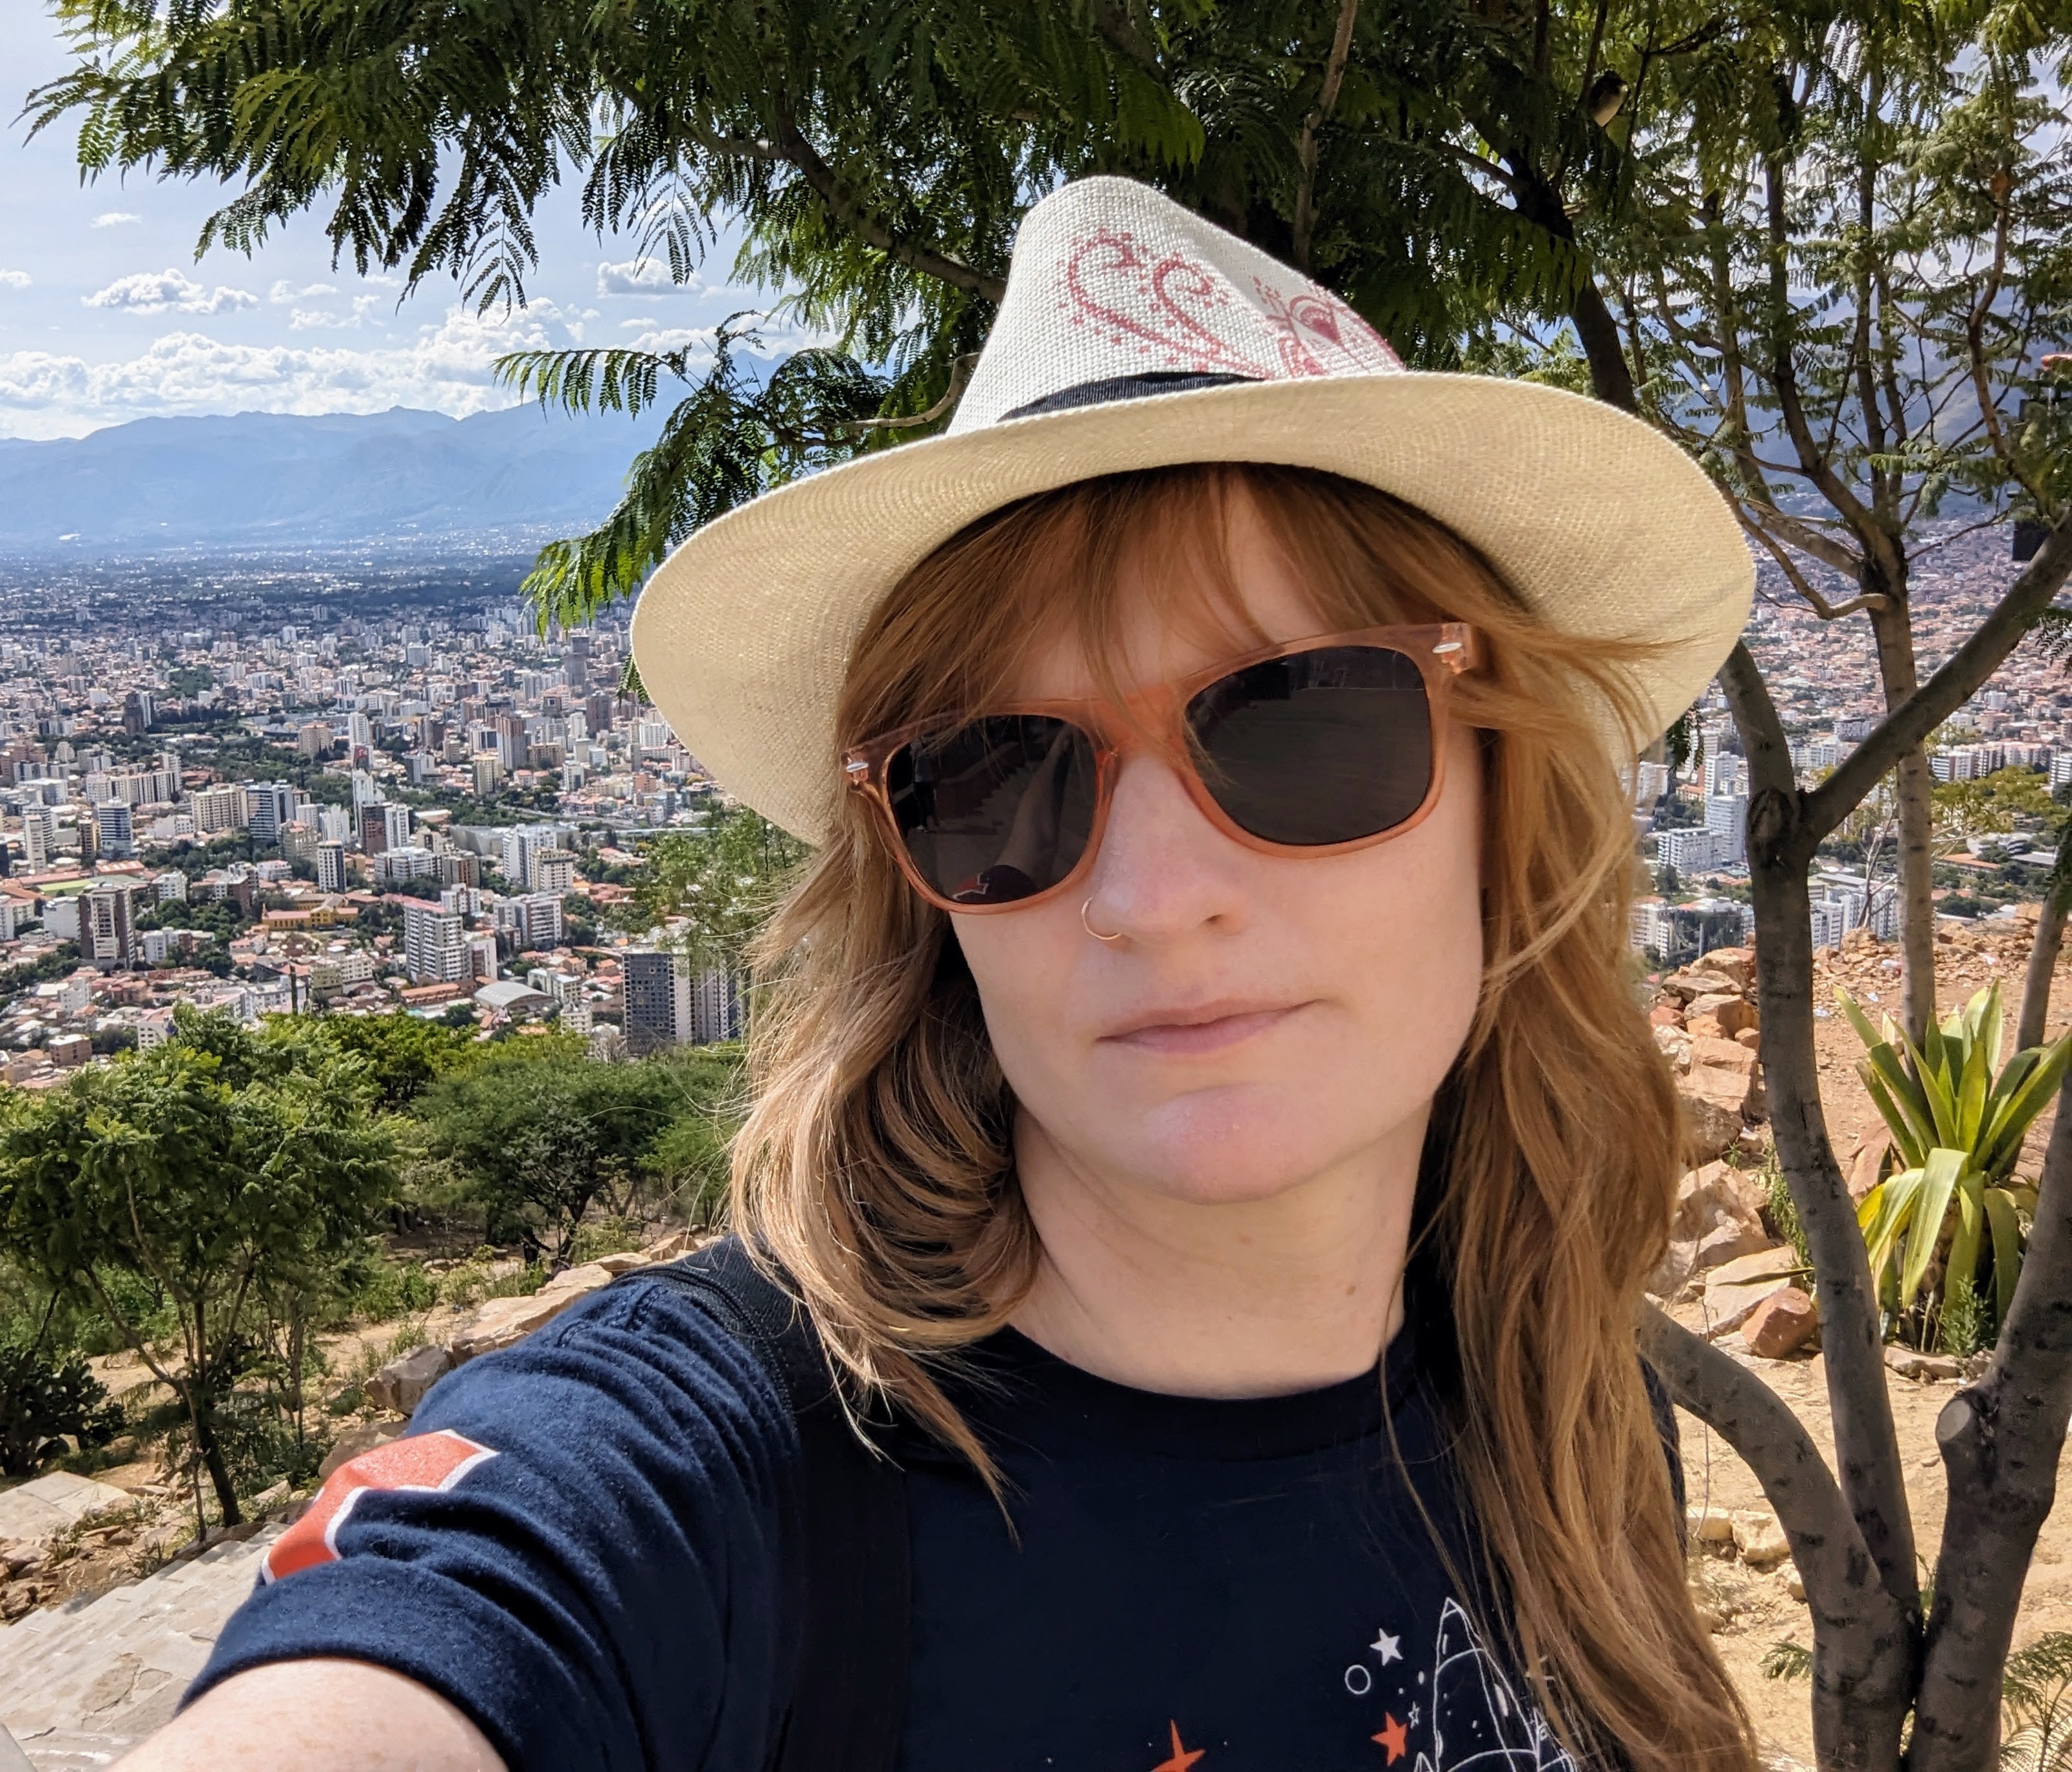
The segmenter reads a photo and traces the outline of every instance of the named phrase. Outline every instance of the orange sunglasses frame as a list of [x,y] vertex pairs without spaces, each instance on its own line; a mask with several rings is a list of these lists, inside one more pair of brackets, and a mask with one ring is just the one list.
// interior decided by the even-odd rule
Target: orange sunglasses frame
[[[873,801],[900,870],[923,899],[951,915],[985,915],[1025,909],[1071,890],[1087,874],[1101,844],[1128,731],[1161,734],[1174,756],[1190,759],[1179,772],[1194,804],[1217,829],[1245,848],[1273,855],[1327,857],[1368,848],[1408,833],[1424,820],[1444,791],[1448,689],[1452,679],[1480,662],[1478,632],[1467,623],[1449,623],[1379,626],[1306,638],[1248,652],[1175,680],[1139,690],[1125,697],[1130,719],[1118,721],[1112,705],[1098,698],[1036,700],[1013,703],[975,715],[915,722],[861,742],[845,753],[844,769],[849,788]],[[1304,652],[1348,647],[1395,650],[1411,660],[1424,680],[1431,726],[1433,771],[1424,800],[1408,818],[1367,836],[1330,845],[1286,845],[1264,839],[1240,826],[1216,801],[1192,761],[1184,713],[1191,700],[1211,685],[1245,669]],[[960,902],[944,898],[923,879],[906,849],[885,782],[888,764],[903,747],[919,738],[955,730],[976,719],[1024,715],[1060,718],[1075,726],[1092,741],[1096,762],[1096,803],[1084,850],[1070,872],[1051,886],[1021,898],[992,904]]]

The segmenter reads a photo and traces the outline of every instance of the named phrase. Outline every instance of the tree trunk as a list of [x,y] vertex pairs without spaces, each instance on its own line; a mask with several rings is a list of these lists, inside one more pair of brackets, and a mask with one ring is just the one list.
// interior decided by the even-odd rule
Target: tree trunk
[[1985,1377],[1953,1396],[1938,1418],[1937,1438],[1947,1474],[1948,1500],[1908,1763],[1909,1772],[1967,1772],[1994,1765],[1998,1738],[2001,1678],[2037,1535],[2054,1502],[2056,1478],[2072,1401],[2072,1079],[2061,1087],[2039,1190],[2038,1206],[2020,1282]]
[[[1902,1024],[1910,1038],[1919,1042],[1935,1009],[1934,924],[1932,875],[1933,778],[1923,748],[1917,745],[1901,754],[1894,771],[1897,830],[1898,914],[1903,971]],[[1885,584],[1873,565],[1867,561],[1861,580],[1862,590],[1885,596],[1885,606],[1870,611],[1887,711],[1893,710],[1914,694],[1918,685],[1905,585]]]
[[[1805,1232],[1815,1273],[1839,1485],[1882,1592],[1876,1610],[1827,1600],[1816,1608],[1814,1726],[1823,1772],[1886,1772],[1898,1763],[1901,1735],[1914,1690],[1914,1627],[1920,1610],[1912,1525],[1885,1379],[1881,1325],[1864,1242],[1826,1129],[1815,1050],[1808,874],[1816,836],[1800,823],[1805,796],[1794,783],[1782,726],[1745,645],[1738,643],[1720,674],[1749,764],[1749,862],[1755,915],[1762,1058],[1776,1148]],[[1873,1639],[1868,1651],[1842,1657],[1841,1643],[1861,1637],[1868,1625]]]
[[2045,893],[2028,962],[2014,1048],[2017,1051],[2043,1044],[2055,968],[2062,946],[2068,900],[2072,900],[2072,881],[2054,886]]
[[215,1399],[212,1390],[190,1383],[186,1396],[199,1455],[216,1494],[223,1525],[228,1527],[241,1523],[241,1515],[234,1486],[216,1432]]

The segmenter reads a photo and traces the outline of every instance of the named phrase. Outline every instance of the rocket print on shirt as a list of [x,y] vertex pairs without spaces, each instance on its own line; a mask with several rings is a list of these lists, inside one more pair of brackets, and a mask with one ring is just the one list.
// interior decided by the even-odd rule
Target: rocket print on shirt
[[[1411,1772],[1581,1772],[1535,1705],[1522,1696],[1502,1665],[1482,1642],[1464,1608],[1449,1597],[1442,1606],[1429,1667],[1416,1667],[1403,1651],[1403,1636],[1380,1630],[1363,1657],[1344,1669],[1343,1688],[1353,1697],[1379,1708],[1379,1726],[1371,1733],[1376,1767]],[[1151,1772],[1213,1772],[1214,1754],[1184,1745],[1180,1725],[1171,1724],[1172,1755]]]
[[1536,1707],[1521,1696],[1500,1662],[1484,1645],[1464,1608],[1449,1597],[1442,1605],[1429,1667],[1417,1667],[1403,1651],[1401,1638],[1382,1629],[1363,1659],[1345,1669],[1345,1688],[1355,1697],[1380,1700],[1382,1724],[1371,1735],[1383,1770],[1408,1762],[1402,1772],[1578,1772]]

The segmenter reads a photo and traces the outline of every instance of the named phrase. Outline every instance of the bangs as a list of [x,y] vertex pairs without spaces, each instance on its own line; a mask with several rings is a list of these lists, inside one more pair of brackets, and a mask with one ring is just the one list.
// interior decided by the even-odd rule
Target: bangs
[[1248,606],[1229,545],[1238,506],[1249,504],[1312,606],[1318,632],[1455,618],[1443,588],[1466,578],[1496,584],[1489,565],[1435,520],[1372,488],[1315,471],[1256,464],[1194,464],[1088,479],[1009,505],[967,527],[911,570],[875,612],[857,641],[837,724],[843,747],[914,722],[963,719],[1007,702],[1032,661],[1063,643],[1076,648],[1102,697],[1123,709],[1124,617],[1132,598],[1148,598],[1161,626],[1198,643],[1208,656],[1238,655],[1271,640]]

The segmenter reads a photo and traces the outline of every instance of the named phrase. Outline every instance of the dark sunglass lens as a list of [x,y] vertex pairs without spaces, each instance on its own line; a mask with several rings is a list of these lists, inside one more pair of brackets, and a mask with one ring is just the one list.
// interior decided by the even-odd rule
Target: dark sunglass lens
[[1202,778],[1215,800],[1241,828],[1268,841],[1298,846],[1326,846],[1375,835],[1412,818],[1424,800],[1433,773],[1430,709],[1423,678],[1413,661],[1401,652],[1376,647],[1341,647],[1305,652],[1245,668],[1200,691],[1186,710]]
[[1096,763],[1091,741],[1079,729],[1062,720],[1034,715],[989,717],[902,747],[886,766],[886,788],[902,841],[921,877],[944,898],[973,906],[1010,902],[1042,892],[1067,876],[1084,853],[1098,800]]

